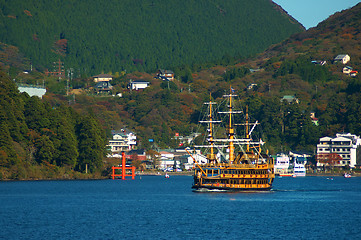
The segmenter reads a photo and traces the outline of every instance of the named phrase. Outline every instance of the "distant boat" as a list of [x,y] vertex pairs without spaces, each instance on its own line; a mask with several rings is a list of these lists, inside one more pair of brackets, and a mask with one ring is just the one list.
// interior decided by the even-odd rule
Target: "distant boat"
[[290,167],[290,157],[287,155],[283,153],[279,153],[281,154],[277,154],[274,166],[274,170],[276,175],[283,176],[292,176],[292,174],[290,174],[293,169],[292,170],[288,167]]
[[292,177],[293,175],[293,173],[289,173],[288,172],[284,173],[279,173],[279,176],[282,177]]
[[165,178],[169,178],[169,176],[166,172],[165,177]]
[[347,178],[351,178],[351,174],[348,173],[344,173],[344,177]]
[[295,177],[302,177],[306,176],[306,171],[305,167],[303,163],[297,163],[295,159],[294,166],[294,173],[293,173]]

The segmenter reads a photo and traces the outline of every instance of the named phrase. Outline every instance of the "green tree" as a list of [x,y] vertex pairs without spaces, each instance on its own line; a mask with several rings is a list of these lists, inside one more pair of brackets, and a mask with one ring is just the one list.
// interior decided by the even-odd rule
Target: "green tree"
[[0,167],[9,167],[18,162],[17,156],[13,146],[12,143],[13,141],[10,135],[10,133],[6,124],[6,123],[0,121]]
[[56,109],[52,111],[49,117],[51,120],[51,128],[54,133],[51,138],[53,141],[56,149],[55,158],[58,166],[67,166],[71,168],[74,168],[76,164],[78,156],[78,146],[76,137],[75,132],[75,125],[78,114],[74,112],[67,106],[61,105]]
[[46,162],[48,163],[55,164],[55,159],[53,158],[55,150],[53,143],[48,136],[42,136],[36,141],[35,145],[37,149],[37,151],[35,155],[35,159],[38,163],[42,163]]
[[78,155],[79,155],[77,146],[77,142],[76,138],[75,133],[69,130],[62,126],[58,128],[58,137],[60,140],[60,144],[58,150],[57,161],[57,165],[62,166],[68,166],[72,168],[74,168],[77,162]]
[[89,171],[94,172],[100,169],[103,163],[102,160],[105,155],[106,151],[106,142],[104,132],[101,128],[100,125],[95,118],[89,115],[85,115],[87,116],[82,117],[77,127],[78,145],[79,156],[78,160],[78,170],[84,171],[87,164]]
[[30,98],[29,98],[25,105],[24,115],[25,117],[28,128],[31,129],[41,132],[42,129],[48,129],[50,125],[50,122],[48,118],[47,113],[43,104],[39,98],[40,97],[34,96]]

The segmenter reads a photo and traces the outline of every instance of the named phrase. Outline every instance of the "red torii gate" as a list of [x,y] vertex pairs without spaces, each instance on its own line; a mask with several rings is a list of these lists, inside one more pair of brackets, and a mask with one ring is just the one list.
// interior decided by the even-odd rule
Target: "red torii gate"
[[[117,167],[113,166],[112,169],[112,178],[114,181],[115,177],[121,177],[123,181],[124,180],[126,176],[131,176],[133,180],[135,177],[135,166],[130,167],[126,167],[126,161],[125,154],[126,153],[122,152],[122,165],[121,167]],[[121,174],[115,174],[115,170],[117,169],[119,169],[121,170]],[[131,170],[131,174],[126,174],[126,170]]]

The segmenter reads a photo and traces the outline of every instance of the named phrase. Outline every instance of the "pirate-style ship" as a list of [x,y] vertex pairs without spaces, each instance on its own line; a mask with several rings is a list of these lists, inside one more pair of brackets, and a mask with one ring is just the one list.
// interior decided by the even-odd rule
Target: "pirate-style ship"
[[[223,122],[214,119],[212,107],[216,103],[211,101],[204,104],[208,105],[208,120],[199,122],[207,123],[208,127],[208,137],[207,139],[208,145],[194,147],[206,147],[210,150],[207,156],[207,164],[199,164],[194,160],[195,165],[194,174],[194,182],[192,188],[196,191],[267,191],[271,189],[274,178],[274,159],[266,153],[262,152],[263,143],[261,139],[257,140],[253,139],[252,133],[258,124],[258,122],[250,123],[247,109],[245,113],[233,110],[232,100],[236,95],[232,94],[233,90],[232,87],[229,95],[224,95],[228,100],[228,111],[224,112],[217,112],[220,114],[227,114],[225,120],[227,123],[226,131],[227,139],[214,138],[214,126]],[[241,124],[234,123],[233,115],[241,113],[245,114],[245,122]],[[243,138],[239,138],[235,131],[239,127],[243,128],[245,133]],[[235,149],[239,150],[236,154]],[[222,154],[224,159],[221,159]],[[225,149],[228,151],[221,151]]]

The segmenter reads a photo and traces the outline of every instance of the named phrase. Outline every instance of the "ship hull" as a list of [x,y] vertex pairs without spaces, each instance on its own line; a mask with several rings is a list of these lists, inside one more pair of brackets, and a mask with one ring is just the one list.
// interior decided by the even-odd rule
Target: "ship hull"
[[225,187],[207,186],[197,186],[193,185],[192,188],[194,192],[259,192],[270,191],[272,187],[258,188],[245,188]]

